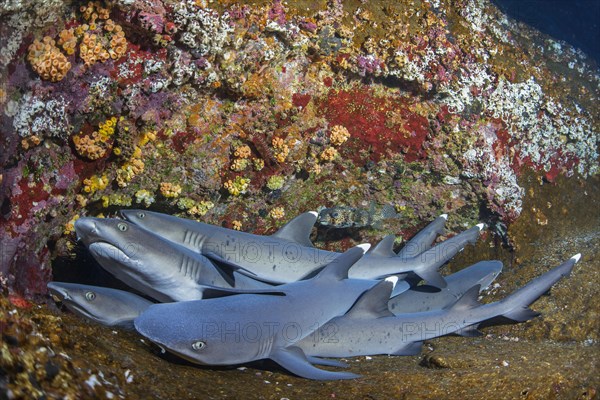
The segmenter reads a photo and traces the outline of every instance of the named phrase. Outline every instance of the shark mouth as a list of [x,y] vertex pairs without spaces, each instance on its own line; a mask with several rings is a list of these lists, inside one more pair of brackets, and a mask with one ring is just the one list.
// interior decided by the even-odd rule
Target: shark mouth
[[125,264],[130,264],[132,260],[131,256],[129,255],[118,247],[108,242],[99,241],[92,243],[88,246],[88,250],[92,253],[95,258],[99,259],[112,260]]

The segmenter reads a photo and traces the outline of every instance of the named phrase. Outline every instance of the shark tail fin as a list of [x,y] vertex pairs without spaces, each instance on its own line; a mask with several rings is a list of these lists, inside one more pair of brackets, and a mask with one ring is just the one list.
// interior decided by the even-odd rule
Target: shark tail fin
[[581,255],[577,254],[557,267],[550,270],[538,277],[532,280],[524,286],[505,298],[502,302],[509,307],[506,311],[501,313],[500,315],[514,321],[521,322],[537,317],[539,313],[535,312],[527,307],[534,302],[545,293],[557,282],[563,277],[570,275],[574,266],[579,260]]
[[350,249],[335,258],[328,264],[313,278],[318,280],[322,279],[331,278],[337,280],[347,279],[349,269],[363,256],[370,246],[369,244],[361,244]]

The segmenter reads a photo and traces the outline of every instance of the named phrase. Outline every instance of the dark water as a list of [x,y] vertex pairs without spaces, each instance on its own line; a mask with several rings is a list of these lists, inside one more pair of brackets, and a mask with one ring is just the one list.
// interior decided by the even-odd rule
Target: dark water
[[563,40],[580,49],[600,64],[600,0],[492,0],[500,9],[511,17],[527,24],[557,39]]

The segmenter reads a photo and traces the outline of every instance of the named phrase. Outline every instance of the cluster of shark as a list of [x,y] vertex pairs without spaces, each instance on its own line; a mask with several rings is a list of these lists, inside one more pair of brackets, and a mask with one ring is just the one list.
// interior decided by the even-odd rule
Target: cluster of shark
[[494,281],[503,268],[500,261],[482,261],[443,278],[438,269],[470,243],[476,242],[484,225],[480,224],[435,245],[437,237],[444,232],[447,215],[441,215],[419,232],[396,254],[393,250],[395,236],[387,236],[373,248],[366,243],[340,253],[315,248],[309,237],[318,216],[314,211],[301,214],[270,236],[255,235],[156,212],[140,210],[121,210],[122,218],[80,218],[74,223],[77,236],[103,268],[134,290],[128,291],[64,282],[49,282],[48,287],[51,293],[71,311],[103,325],[133,329],[163,349],[191,362],[204,365],[235,365],[263,359],[271,359],[290,372],[304,378],[325,380],[358,378],[356,374],[340,370],[326,370],[314,366],[347,367],[339,358],[367,355],[414,355],[420,352],[423,341],[445,335],[475,336],[482,334],[477,328],[498,320],[520,322],[537,317],[528,306],[546,292],[562,277],[569,274],[579,258],[579,254],[533,280],[501,301],[485,304],[478,303],[480,292]]

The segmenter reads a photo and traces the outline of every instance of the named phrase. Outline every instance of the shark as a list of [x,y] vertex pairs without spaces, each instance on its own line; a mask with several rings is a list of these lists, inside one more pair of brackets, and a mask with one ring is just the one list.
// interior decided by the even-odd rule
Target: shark
[[[217,261],[239,268],[239,272],[261,281],[277,284],[294,282],[312,276],[340,254],[315,248],[309,237],[317,217],[316,212],[306,212],[294,218],[272,235],[265,236],[247,233],[155,212],[140,210],[121,210],[122,216],[127,220],[164,238]],[[391,275],[406,276],[412,272],[430,284],[441,288],[447,285],[438,269],[468,244],[476,242],[483,227],[482,223],[432,247],[433,240],[446,220],[445,214],[433,222],[431,228],[427,227],[417,243],[425,249],[417,254],[408,250],[397,254],[393,252],[394,236],[390,235],[386,237],[364,257],[350,269],[349,277],[360,279],[381,279]]]
[[[388,303],[388,307],[391,312],[395,314],[403,314],[413,312],[420,312],[441,309],[450,304],[456,301],[473,286],[479,285],[482,290],[486,289],[496,278],[502,270],[502,262],[498,261],[482,261],[477,263],[445,277],[447,283],[446,287],[441,289],[428,285],[424,285],[412,286],[405,291],[397,295],[393,294]],[[398,289],[394,288],[394,292]]]
[[330,371],[319,369],[314,365],[341,365],[339,362],[307,356],[294,344],[334,317],[345,314],[365,291],[376,285],[377,281],[357,279],[348,279],[348,272],[352,265],[362,257],[367,245],[352,248],[336,258],[312,278],[279,286],[282,296],[263,294],[243,294],[219,298],[152,305],[134,320],[135,329],[146,338],[170,352],[194,363],[205,365],[235,365],[262,359],[271,359],[287,370],[301,377],[318,380],[351,379],[358,375],[344,371]]
[[455,302],[442,309],[429,311],[393,315],[388,308],[388,301],[392,288],[389,282],[381,282],[361,296],[353,307],[344,315],[335,318],[295,344],[305,355],[319,357],[346,357],[381,354],[398,355],[412,355],[420,353],[423,341],[440,336],[451,334],[466,336],[478,336],[482,334],[477,328],[483,322],[500,318],[516,322],[523,322],[539,316],[528,307],[564,276],[568,276],[580,258],[579,253],[557,267],[541,275],[500,301],[482,305],[477,300],[480,289],[479,283],[470,288]]
[[55,297],[71,311],[76,314],[93,321],[104,326],[124,328],[130,330],[134,330],[133,320],[150,306],[152,302],[132,293],[116,289],[74,283],[60,282],[49,282],[47,286],[51,294]]
[[252,279],[235,271],[230,276],[213,264],[207,257],[164,239],[127,221],[119,219],[82,217],[75,222],[75,229],[78,236],[101,266],[127,285],[160,302],[195,300],[207,297],[215,297],[248,291],[255,292],[262,289],[269,291],[272,286]]

